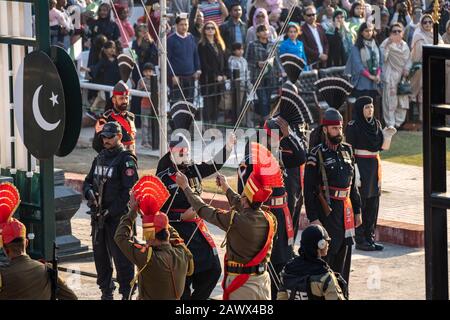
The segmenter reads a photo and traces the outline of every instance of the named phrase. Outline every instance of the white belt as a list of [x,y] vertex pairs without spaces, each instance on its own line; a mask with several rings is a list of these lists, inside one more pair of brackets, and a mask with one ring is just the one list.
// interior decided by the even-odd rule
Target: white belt
[[355,149],[355,155],[366,156],[376,156],[380,153],[378,152],[372,152],[367,150],[359,149]]

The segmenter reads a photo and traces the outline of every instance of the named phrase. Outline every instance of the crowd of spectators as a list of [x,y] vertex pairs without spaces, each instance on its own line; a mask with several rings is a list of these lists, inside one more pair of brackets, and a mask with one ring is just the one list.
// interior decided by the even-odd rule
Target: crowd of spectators
[[[422,46],[433,42],[432,13],[433,3],[428,0],[335,0],[167,0],[170,19],[165,29],[168,34],[167,46],[169,66],[168,77],[171,101],[185,97],[192,102],[197,95],[202,97],[201,120],[211,123],[217,122],[217,107],[228,102],[224,95],[228,88],[230,80],[239,83],[243,88],[240,98],[243,103],[262,70],[264,74],[256,89],[250,113],[242,125],[255,126],[269,116],[273,105],[273,96],[277,93],[285,75],[279,61],[279,55],[285,53],[296,54],[306,62],[305,71],[342,66],[354,86],[353,96],[370,95],[378,101],[386,125],[400,128],[404,122],[408,109],[414,108],[419,115],[422,107],[421,81]],[[160,49],[158,38],[161,16],[159,0],[144,0],[147,11],[139,19],[131,20],[131,12],[141,6],[141,1],[123,0],[104,1],[84,0],[50,0],[50,25],[52,42],[68,49],[81,38],[83,50],[89,50],[89,58],[85,70],[89,81],[113,86],[120,78],[117,57],[121,52],[131,51],[141,69],[152,70],[152,75],[157,74]],[[440,0],[439,42],[450,43],[449,5],[446,1]],[[140,79],[139,73],[135,69],[131,79],[132,87],[142,90],[149,89]],[[134,113],[148,115],[148,101],[134,101]],[[411,81],[412,90],[408,93],[398,92],[399,82]],[[98,104],[99,95],[93,91],[90,95],[94,106]],[[275,56],[269,55],[275,45]],[[224,121],[231,121],[231,117],[225,117]]]

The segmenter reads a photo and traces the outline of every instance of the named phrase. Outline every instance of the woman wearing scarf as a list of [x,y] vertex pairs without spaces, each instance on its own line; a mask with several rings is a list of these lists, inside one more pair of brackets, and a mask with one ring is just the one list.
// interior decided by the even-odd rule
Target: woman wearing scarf
[[91,33],[91,39],[95,39],[97,35],[103,34],[109,40],[115,41],[119,39],[120,33],[119,27],[111,18],[111,9],[110,5],[106,3],[102,3],[99,7],[97,13],[98,19],[94,21],[90,27]]
[[372,24],[366,23],[362,23],[358,31],[357,39],[353,47],[349,58],[346,65],[345,74],[351,74],[351,81],[354,88],[352,96],[356,97],[365,96],[369,96],[375,99],[379,95],[378,91],[380,86],[381,78],[380,80],[382,61],[380,51],[374,39],[374,28]]
[[[419,118],[422,122],[422,103],[423,99],[422,92],[422,49],[423,45],[433,44],[433,22],[431,14],[424,14],[420,20],[420,25],[416,29],[414,33],[412,42],[411,47],[411,60],[412,62],[411,73],[413,73],[411,77],[412,95],[412,99],[417,100],[419,112]],[[439,44],[443,43],[441,36],[439,34]]]
[[377,222],[381,189],[381,161],[379,156],[384,140],[380,122],[374,116],[374,112],[373,99],[368,96],[362,96],[356,100],[353,111],[353,120],[349,122],[346,128],[346,142],[352,145],[355,157],[357,167],[356,172],[356,184],[359,188],[361,199],[362,225],[356,229],[356,249],[367,251],[383,250],[383,245],[375,243],[375,229]]
[[399,23],[394,23],[390,29],[390,36],[381,44],[380,49],[382,53],[384,61],[382,74],[383,86],[383,114],[386,126],[398,128],[402,125],[405,120],[407,111],[409,108],[409,95],[398,95],[397,92],[398,85],[402,78],[408,77],[410,66],[410,51],[406,42],[402,40],[403,34],[403,26]]
[[250,42],[257,40],[256,32],[256,28],[260,25],[265,24],[269,32],[269,41],[275,41],[277,37],[277,33],[274,27],[270,25],[267,10],[263,8],[257,8],[253,17],[253,26],[252,26],[247,30],[246,41],[246,45],[247,47]]

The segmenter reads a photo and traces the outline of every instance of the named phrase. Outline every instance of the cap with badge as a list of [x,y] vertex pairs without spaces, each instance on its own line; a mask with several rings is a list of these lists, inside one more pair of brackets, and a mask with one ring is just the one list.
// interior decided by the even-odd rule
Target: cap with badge
[[116,96],[120,96],[129,95],[129,88],[127,84],[123,81],[121,80],[114,86],[113,91],[113,95]]
[[121,127],[119,123],[114,121],[110,121],[112,122],[107,122],[103,127],[102,131],[100,132],[100,136],[102,137],[111,138],[122,132]]

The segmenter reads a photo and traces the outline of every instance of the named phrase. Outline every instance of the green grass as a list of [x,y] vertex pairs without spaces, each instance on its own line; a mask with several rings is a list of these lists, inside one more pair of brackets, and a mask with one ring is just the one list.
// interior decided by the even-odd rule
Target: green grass
[[[422,144],[422,132],[417,132],[399,131],[393,138],[391,145],[390,151],[383,151],[381,155],[382,159],[385,160],[397,163],[410,165],[421,166],[423,165]],[[450,168],[450,145],[447,141],[446,151],[447,149],[447,168]]]

